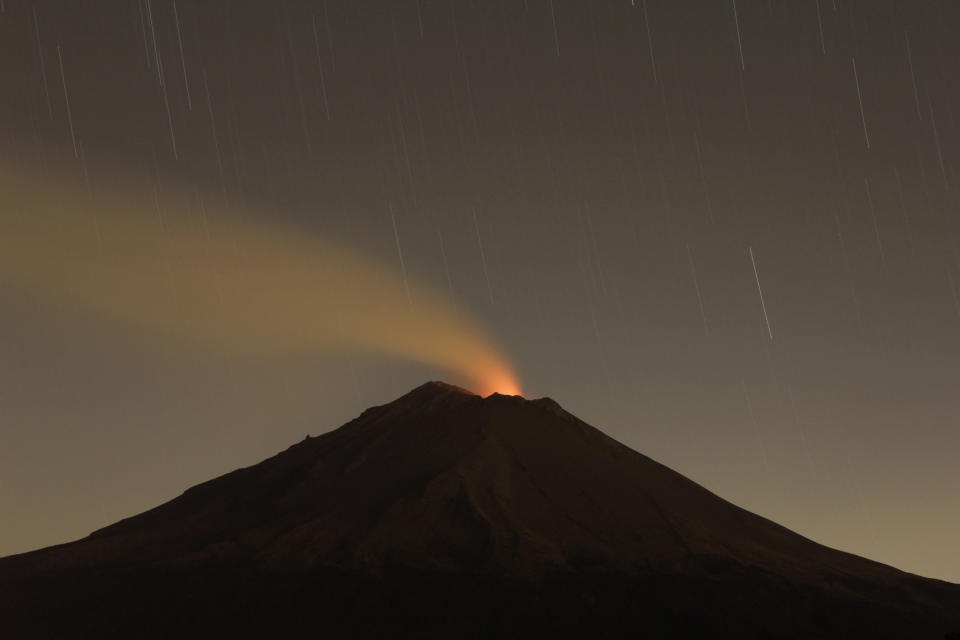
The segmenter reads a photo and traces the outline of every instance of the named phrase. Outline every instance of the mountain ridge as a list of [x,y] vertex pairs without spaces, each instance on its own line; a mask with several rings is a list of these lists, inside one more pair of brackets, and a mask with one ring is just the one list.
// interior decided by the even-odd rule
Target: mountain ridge
[[[373,590],[380,603],[386,588],[398,602],[423,589],[433,598],[478,591],[489,606],[504,607],[495,593],[515,589],[519,603],[551,602],[585,610],[650,611],[645,602],[666,599],[667,608],[697,612],[690,594],[705,591],[719,607],[709,615],[729,620],[742,632],[754,622],[769,631],[776,614],[794,616],[786,599],[797,596],[829,627],[827,612],[839,606],[862,624],[884,619],[887,630],[929,626],[931,639],[960,624],[960,585],[922,578],[876,562],[826,547],[720,498],[703,487],[590,426],[548,398],[534,400],[497,394],[484,397],[436,380],[420,386],[392,402],[372,407],[337,429],[306,439],[263,461],[196,485],[164,504],[98,530],[76,542],[0,559],[0,583],[64,574],[84,576],[197,575],[213,576],[240,570],[248,581],[294,580],[299,593],[316,588],[310,576],[322,575]],[[745,610],[743,601],[766,602],[770,615]],[[470,610],[473,604],[455,599],[451,611]],[[638,601],[622,599],[639,588],[644,595]],[[437,581],[455,586],[434,590]]]

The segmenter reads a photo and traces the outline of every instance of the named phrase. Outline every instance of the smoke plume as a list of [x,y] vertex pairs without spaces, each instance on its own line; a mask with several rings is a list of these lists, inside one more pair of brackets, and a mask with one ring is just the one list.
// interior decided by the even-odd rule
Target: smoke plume
[[251,355],[320,354],[334,350],[351,350],[380,354],[436,366],[468,382],[477,393],[521,393],[509,360],[484,328],[447,299],[422,284],[402,281],[398,270],[383,266],[368,256],[300,230],[258,222],[256,216],[210,209],[199,200],[161,207],[156,195],[135,197],[119,188],[107,196],[94,198],[82,186],[63,181],[38,180],[4,170],[0,195],[0,286],[18,288],[206,348]]

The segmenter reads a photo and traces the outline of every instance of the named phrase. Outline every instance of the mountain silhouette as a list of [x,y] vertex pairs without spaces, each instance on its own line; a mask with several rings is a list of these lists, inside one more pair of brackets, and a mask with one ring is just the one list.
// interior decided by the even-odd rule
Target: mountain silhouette
[[593,637],[828,638],[946,638],[960,630],[960,585],[918,577],[860,557],[825,547],[723,500],[692,481],[616,441],[562,409],[554,400],[495,395],[484,398],[442,382],[428,382],[391,403],[369,409],[337,430],[303,440],[271,458],[191,488],[165,504],[99,530],[78,541],[0,559],[0,637],[270,637],[365,636],[472,637],[581,634]]

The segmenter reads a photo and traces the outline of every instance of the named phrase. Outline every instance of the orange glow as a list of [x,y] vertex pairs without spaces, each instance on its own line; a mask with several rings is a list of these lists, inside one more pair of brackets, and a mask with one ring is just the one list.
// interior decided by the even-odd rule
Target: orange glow
[[474,387],[481,396],[486,397],[492,394],[497,393],[503,395],[523,395],[521,387],[513,372],[507,369],[490,370],[482,379],[474,383]]

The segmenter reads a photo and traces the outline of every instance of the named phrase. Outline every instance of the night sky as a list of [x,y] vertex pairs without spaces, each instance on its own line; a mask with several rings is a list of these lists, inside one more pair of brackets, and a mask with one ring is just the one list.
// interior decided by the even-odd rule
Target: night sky
[[927,576],[960,582],[960,392],[960,198],[957,64],[960,5],[950,2],[852,0],[613,0],[45,1],[4,1],[0,18],[0,556],[67,541],[176,496],[189,486],[264,458],[435,378],[472,388],[552,397],[581,418],[732,501],[820,542]]

